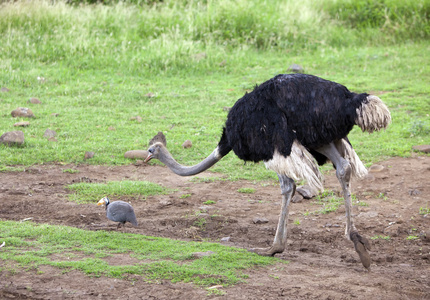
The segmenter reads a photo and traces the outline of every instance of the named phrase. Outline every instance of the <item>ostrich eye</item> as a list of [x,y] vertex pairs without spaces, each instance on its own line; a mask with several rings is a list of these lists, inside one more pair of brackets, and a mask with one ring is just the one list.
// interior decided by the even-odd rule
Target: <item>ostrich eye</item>
[[150,153],[153,153],[154,152],[153,148],[151,148],[147,151]]

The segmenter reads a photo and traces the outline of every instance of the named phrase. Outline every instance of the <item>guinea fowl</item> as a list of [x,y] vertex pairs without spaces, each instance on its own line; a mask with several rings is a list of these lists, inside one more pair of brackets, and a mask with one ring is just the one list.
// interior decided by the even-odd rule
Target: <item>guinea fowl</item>
[[110,202],[109,197],[103,197],[96,205],[105,205],[106,209],[106,215],[109,220],[113,221],[118,223],[117,229],[120,228],[121,224],[125,224],[126,222],[130,222],[133,226],[138,226],[138,222],[137,222],[133,207],[128,203],[121,201]]
[[276,172],[280,183],[282,198],[281,211],[272,247],[251,249],[261,255],[272,255],[283,252],[287,243],[287,226],[289,205],[296,189],[295,180],[305,179],[314,190],[323,191],[323,181],[318,166],[331,160],[336,170],[336,175],[343,190],[346,214],[346,237],[352,241],[364,267],[369,270],[371,261],[368,252],[370,245],[368,239],[359,234],[353,222],[351,190],[350,189],[351,177],[364,177],[368,172],[354,150],[347,136],[355,124],[368,133],[386,128],[391,121],[391,115],[386,105],[376,96],[365,93],[358,94],[350,91],[343,85],[311,75],[303,74],[280,74],[258,86],[251,92],[246,94],[236,102],[229,112],[217,147],[207,158],[193,166],[184,166],[175,161],[163,143],[157,142],[150,146],[145,162],[155,158],[167,165],[175,173],[182,176],[195,175],[208,169],[232,150],[241,160],[257,162],[263,161],[267,168]]

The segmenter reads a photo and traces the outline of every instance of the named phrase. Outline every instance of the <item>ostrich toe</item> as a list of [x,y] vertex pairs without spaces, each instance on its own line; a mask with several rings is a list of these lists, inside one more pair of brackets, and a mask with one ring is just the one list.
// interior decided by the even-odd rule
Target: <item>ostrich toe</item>
[[358,254],[363,265],[369,272],[370,270],[371,259],[367,250],[370,250],[370,244],[367,238],[364,237],[359,235],[358,232],[355,231],[351,233],[351,240],[353,241],[355,249]]
[[271,246],[273,247],[263,248],[255,248],[249,249],[249,251],[257,254],[263,256],[273,256],[277,253],[281,253],[285,250],[282,248],[275,247]]

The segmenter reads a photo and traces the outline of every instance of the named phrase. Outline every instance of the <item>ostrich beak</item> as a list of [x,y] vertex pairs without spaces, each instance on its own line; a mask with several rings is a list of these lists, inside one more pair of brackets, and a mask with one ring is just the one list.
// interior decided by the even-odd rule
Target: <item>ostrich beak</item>
[[151,160],[152,158],[152,154],[150,153],[148,153],[148,155],[144,161],[145,163]]

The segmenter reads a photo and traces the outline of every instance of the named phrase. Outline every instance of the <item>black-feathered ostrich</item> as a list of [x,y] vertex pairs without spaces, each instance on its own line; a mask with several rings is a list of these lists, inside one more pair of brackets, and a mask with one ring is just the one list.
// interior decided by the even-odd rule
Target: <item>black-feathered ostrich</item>
[[363,131],[371,132],[387,127],[391,120],[390,112],[387,107],[378,97],[364,93],[358,94],[351,92],[343,85],[311,75],[299,74],[281,74],[261,84],[238,100],[229,112],[218,146],[206,159],[194,166],[186,167],[176,162],[163,144],[158,142],[150,146],[145,162],[155,157],[165,164],[175,173],[182,176],[194,175],[206,170],[217,162],[232,150],[241,160],[254,162],[263,161],[267,168],[276,172],[279,179],[282,196],[281,211],[273,244],[270,248],[260,248],[251,250],[261,255],[273,255],[284,251],[287,239],[288,207],[296,188],[294,180],[306,180],[311,187],[319,191],[323,191],[322,176],[317,167],[328,160],[333,163],[344,194],[346,214],[346,237],[352,241],[364,267],[370,269],[370,257],[367,252],[370,248],[368,240],[360,235],[353,223],[350,184],[351,175],[361,177],[366,175],[367,171],[346,137],[354,125],[358,125]]

